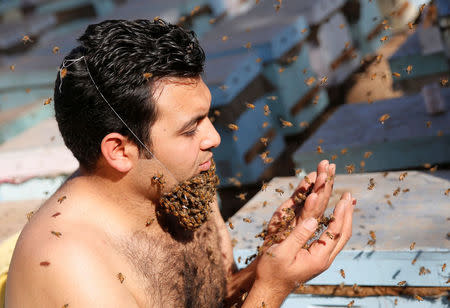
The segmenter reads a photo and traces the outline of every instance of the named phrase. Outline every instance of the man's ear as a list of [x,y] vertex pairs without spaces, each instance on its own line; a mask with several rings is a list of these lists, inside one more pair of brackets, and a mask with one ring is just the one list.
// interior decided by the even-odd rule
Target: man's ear
[[139,152],[137,146],[126,137],[118,133],[110,133],[103,138],[101,145],[101,151],[106,162],[113,168],[121,172],[128,172],[133,166],[139,157]]

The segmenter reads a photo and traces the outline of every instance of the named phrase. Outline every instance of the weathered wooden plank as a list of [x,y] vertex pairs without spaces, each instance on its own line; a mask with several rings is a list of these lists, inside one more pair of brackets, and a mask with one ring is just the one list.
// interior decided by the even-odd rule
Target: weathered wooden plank
[[[447,262],[450,255],[450,243],[447,238],[446,222],[448,214],[449,198],[445,193],[450,186],[450,171],[443,171],[434,173],[413,171],[409,171],[404,179],[399,181],[402,172],[391,172],[385,177],[383,173],[372,173],[348,175],[336,175],[334,191],[329,203],[328,214],[343,192],[350,191],[358,201],[353,220],[353,236],[328,270],[308,283],[318,285],[339,285],[342,281],[347,285],[376,285],[395,286],[399,281],[406,280],[408,286],[446,286],[448,268],[443,273],[441,269],[443,263]],[[241,261],[237,266],[244,267],[243,260],[256,251],[256,246],[261,245],[261,240],[254,237],[262,230],[263,222],[268,221],[276,208],[293,193],[289,183],[296,186],[301,179],[294,177],[274,178],[268,185],[266,191],[260,191],[242,208],[231,219],[235,228],[230,232],[237,241],[234,250],[236,259],[241,255]],[[374,247],[367,245],[370,229],[376,232],[376,242]],[[430,270],[429,274],[419,275],[421,265]],[[372,177],[375,184],[374,190],[368,190],[369,181]],[[345,270],[346,278],[342,278],[339,272],[341,268]],[[400,186],[400,191],[396,197],[392,194]],[[251,223],[244,222],[242,218],[251,218]],[[280,189],[284,192],[281,196],[275,189]],[[414,248],[410,247],[413,242],[417,243]],[[387,200],[391,202],[392,206],[388,205]],[[268,205],[263,205],[266,200]],[[415,258],[415,264],[411,264]]]
[[[329,159],[336,154],[337,172],[346,173],[345,165],[354,164],[358,170],[361,160],[365,161],[364,171],[375,171],[419,167],[426,163],[433,164],[449,163],[450,157],[450,112],[433,116],[427,115],[422,95],[416,95],[399,98],[379,101],[372,104],[363,103],[352,105],[342,105],[293,155],[296,166],[310,170],[314,169],[318,161],[325,158]],[[450,101],[450,89],[440,89],[445,101]],[[378,119],[385,114],[389,114],[390,118],[382,125]],[[323,149],[323,154],[316,153],[318,144]],[[364,159],[365,153],[370,151],[374,154]],[[344,155],[340,153],[343,149],[347,151]],[[426,127],[428,122],[431,127]],[[320,138],[323,142],[319,143]]]

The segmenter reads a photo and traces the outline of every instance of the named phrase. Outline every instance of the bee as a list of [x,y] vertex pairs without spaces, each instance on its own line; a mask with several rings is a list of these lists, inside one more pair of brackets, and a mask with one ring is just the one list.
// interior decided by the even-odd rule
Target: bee
[[63,305],[62,308],[66,308],[69,307],[69,303],[68,305],[67,303]]
[[123,284],[124,279],[125,281],[125,277],[120,271],[117,275],[117,277],[121,284],[122,282]]
[[221,85],[219,88],[224,91],[228,89],[228,86],[226,85]]
[[235,124],[230,123],[229,125],[228,123],[228,128],[233,131],[236,131],[240,128]]
[[276,188],[275,191],[280,194],[280,196],[284,194],[284,190],[280,189],[281,188]]
[[404,280],[405,281],[401,281],[397,283],[398,286],[402,286],[406,285],[406,281]]
[[387,200],[388,205],[391,207],[393,207],[392,204],[393,203],[389,200]]
[[340,151],[342,155],[346,154],[348,151],[348,149],[346,148],[344,148]]
[[372,229],[371,231],[370,229],[369,234],[372,240],[376,240],[376,235],[374,231]]
[[268,105],[266,105],[268,104],[264,105],[264,115],[267,116],[270,114],[270,109]]
[[441,270],[443,271],[441,272],[445,271],[446,267],[446,263],[445,262],[442,266]]
[[261,143],[265,145],[263,146],[267,146],[268,144],[268,138],[261,137],[260,140]]
[[274,101],[278,99],[278,97],[276,96],[268,96],[267,99],[270,100]]
[[310,77],[305,80],[305,84],[309,86],[313,85],[315,83],[316,79],[314,76],[312,76]]
[[373,190],[373,189],[375,186],[374,178],[370,178],[369,181],[368,191],[369,190]]
[[262,184],[261,191],[265,191],[267,189],[268,185],[268,183],[264,182]]
[[16,71],[15,70],[15,65],[10,65],[10,67],[9,67],[12,72]]
[[426,5],[427,4],[422,4],[419,9],[420,13],[422,13]]
[[248,292],[245,292],[241,297],[242,302],[244,302],[248,294]]
[[415,295],[415,298],[419,301],[423,301],[423,298],[418,295]]
[[339,25],[339,28],[342,29],[345,27],[345,23],[344,25],[343,23]]
[[431,121],[427,121],[426,123],[426,127],[429,128],[430,127],[432,122]]
[[444,193],[444,195],[448,196],[450,193],[450,188],[446,189],[446,191]]
[[67,197],[65,196],[60,197],[57,201],[57,202],[61,204],[66,198],[67,200]]
[[351,301],[347,304],[347,307],[349,308],[353,307],[355,301],[353,300]]
[[319,95],[316,95],[314,98],[312,103],[315,105],[317,104],[320,97]]
[[231,241],[232,247],[235,247],[237,245],[238,241],[236,238],[233,238]]
[[347,50],[349,48],[350,44],[350,43],[348,40],[346,43],[345,41],[345,45],[344,49]]
[[241,263],[242,257],[240,256],[237,258],[237,262],[240,263]]
[[440,130],[437,132],[437,136],[441,137],[442,135],[443,137],[443,132],[444,131]]
[[431,273],[431,271],[423,266],[421,267],[420,268],[419,274],[420,276],[425,275]]
[[284,119],[280,119],[281,123],[283,127],[292,127],[293,125],[291,122],[283,120]]
[[380,53],[378,56],[377,54],[376,60],[379,64],[380,63],[383,57],[382,53],[381,55]]
[[238,187],[242,186],[241,185],[241,182],[237,179],[233,177],[229,178],[228,177],[228,181]]
[[264,123],[263,121],[262,128],[265,128],[269,126],[269,122],[265,121]]
[[243,218],[243,221],[247,223],[251,223],[253,221],[249,218]]
[[29,36],[28,35],[24,35],[26,36],[23,36],[22,40],[24,44],[28,43],[32,43],[33,42]]
[[25,91],[26,93],[30,93],[31,91],[31,89],[30,88],[26,88]]
[[334,154],[331,156],[331,160],[333,161],[338,157],[336,156],[338,155]]
[[343,279],[344,277],[344,280],[346,276],[345,275],[345,271],[342,269],[340,269],[340,273]]
[[295,175],[299,175],[298,174],[302,173],[303,170],[300,168],[296,168],[294,169]]
[[236,194],[236,198],[241,199],[239,200],[245,201],[246,199],[246,197],[247,193],[241,193],[237,195]]
[[268,157],[268,156],[270,153],[270,151],[266,151],[264,152],[259,155],[262,160],[263,158],[263,160]]
[[280,73],[284,72],[285,68],[284,67],[280,67],[278,70],[278,73]]
[[51,217],[55,217],[54,218],[60,215],[62,213],[59,212],[54,213]]
[[321,144],[325,141],[323,139],[319,139],[318,142],[320,144]]
[[143,74],[143,78],[148,81],[153,75],[152,73],[146,72],[144,73]]
[[231,230],[234,230],[234,226],[231,221],[230,219],[228,222],[228,224]]
[[370,157],[373,153],[369,151],[368,151],[364,153],[364,158],[366,158],[366,159]]
[[252,45],[251,42],[247,42],[244,46],[246,49],[250,49]]
[[166,183],[164,179],[164,175],[162,174],[156,174],[158,175],[154,175],[151,180],[152,184],[157,185],[161,187],[163,187],[165,183]]
[[401,173],[399,177],[399,181],[403,181],[407,174],[407,172],[403,172],[405,173]]
[[430,172],[435,172],[437,170],[438,166],[436,165],[434,166],[431,168],[430,167]]
[[317,153],[322,154],[324,153],[323,150],[320,145],[318,146],[317,147]]
[[52,234],[59,238],[62,234],[61,232],[53,231],[51,231],[51,235]]
[[305,28],[301,30],[301,32],[302,34],[306,32],[307,32],[307,28]]
[[[266,201],[264,201],[262,205],[263,207],[267,206],[268,202]],[[263,225],[264,227],[264,222]],[[267,222],[266,221],[266,223],[267,223]]]
[[406,71],[409,75],[411,73],[413,66],[412,65],[408,65],[406,69]]
[[363,169],[364,169],[365,165],[365,161],[361,161],[360,164],[360,168]]
[[355,169],[355,165],[353,164],[349,165],[346,165],[345,167],[347,171],[348,174],[352,174],[353,173]]
[[384,114],[379,118],[379,122],[382,124],[384,124],[384,122],[390,118],[390,115],[388,114]]
[[310,124],[306,121],[303,121],[299,123],[299,126],[303,128],[310,126],[308,125]]
[[270,157],[268,157],[263,160],[265,164],[269,164],[273,162],[274,159]]
[[401,76],[401,74],[397,72],[392,73],[392,76],[397,77],[397,78]]
[[50,262],[46,261],[42,261],[41,263],[40,261],[40,266],[49,266],[50,264]]
[[26,216],[28,221],[30,221],[34,213],[34,211],[31,211],[27,213]]
[[294,189],[294,185],[291,183],[289,183],[289,189],[293,190]]
[[60,49],[58,46],[54,46],[52,50],[53,54],[55,54],[59,53]]
[[386,176],[390,173],[386,171],[386,172],[383,173],[383,177],[388,177]]
[[216,22],[216,18],[212,18],[209,20],[209,24],[214,24]]
[[404,194],[405,193],[411,191],[409,190],[411,189],[407,188],[402,190]]
[[371,80],[374,80],[376,78],[377,74],[378,73],[373,73],[370,77]]
[[416,263],[417,259],[418,258],[416,258],[412,260],[411,264],[414,265]]
[[448,79],[446,78],[442,78],[440,81],[440,82],[442,86],[446,86],[448,82]]
[[384,42],[388,40],[388,36],[384,36],[379,40],[382,42]]
[[323,85],[327,82],[328,78],[329,77],[325,76],[321,78],[320,81],[320,85]]
[[394,301],[394,305],[397,306],[398,304],[398,299],[395,299]]
[[60,78],[63,79],[67,74],[67,68],[62,68],[60,71]]
[[262,60],[259,56],[255,61],[256,63],[260,63]]
[[302,73],[305,74],[309,71],[305,68],[305,69],[302,70]]
[[222,41],[226,41],[230,38],[226,35],[222,36]]
[[146,221],[146,222],[145,226],[148,227],[149,226],[154,222],[155,218],[148,218]]
[[311,184],[311,181],[308,176],[305,176],[304,179],[307,184]]
[[47,105],[51,103],[52,99],[53,98],[48,98],[44,101],[44,105]]
[[399,186],[393,193],[393,196],[397,196],[399,193],[401,189]]
[[255,105],[247,102],[246,105],[247,108],[251,109],[255,109]]
[[215,110],[214,113],[214,115],[218,117],[219,115],[220,117],[221,112],[219,110]]

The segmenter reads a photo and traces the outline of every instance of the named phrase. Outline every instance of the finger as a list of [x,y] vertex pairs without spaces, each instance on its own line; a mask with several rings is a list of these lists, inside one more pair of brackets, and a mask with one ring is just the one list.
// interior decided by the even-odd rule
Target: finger
[[341,235],[344,222],[345,212],[346,207],[351,204],[351,198],[348,193],[344,193],[335,208],[333,213],[334,219],[328,226],[328,227],[322,234],[318,240],[312,244],[309,250],[311,254],[317,255],[319,259],[329,260],[330,257],[336,246]]
[[299,251],[305,245],[309,239],[314,233],[317,227],[317,220],[314,218],[309,218],[296,226],[285,240],[281,242],[278,248],[278,252],[287,257],[291,256],[295,256]]
[[352,233],[352,224],[354,208],[356,204],[356,199],[352,199],[352,202],[350,206],[347,206],[345,210],[344,223],[342,230],[342,234],[340,238],[339,237],[338,242],[332,253],[330,257],[330,262],[334,262],[333,261],[338,253],[343,249],[348,241],[351,237]]
[[315,172],[311,172],[304,178],[301,181],[297,187],[292,195],[293,197],[296,193],[300,192],[303,193],[307,191],[308,191],[309,187],[315,183],[317,177],[317,173]]
[[328,167],[329,165],[329,161],[327,160],[323,160],[318,164],[317,169],[317,174],[324,173],[322,172],[327,172]]

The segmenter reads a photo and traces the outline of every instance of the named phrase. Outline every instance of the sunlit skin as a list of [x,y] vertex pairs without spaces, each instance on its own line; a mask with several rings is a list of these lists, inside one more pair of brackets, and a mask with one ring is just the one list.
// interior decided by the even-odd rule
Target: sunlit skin
[[[164,190],[168,191],[176,184],[198,174],[208,166],[205,162],[211,159],[212,149],[220,145],[220,137],[208,118],[211,101],[210,91],[201,78],[167,78],[159,81],[154,85],[153,97],[156,103],[158,117],[151,129],[152,152],[157,159],[147,159],[129,139],[117,133],[111,133],[104,137],[101,144],[101,156],[94,171],[88,172],[82,168],[42,205],[25,227],[18,241],[11,264],[7,286],[6,307],[60,307],[68,303],[70,307],[147,307],[158,306],[141,286],[142,282],[125,257],[117,252],[110,244],[112,239],[126,238],[138,232],[145,232],[162,242],[169,238],[156,221],[147,227],[145,223],[155,217],[155,205],[161,193],[150,180],[154,175],[163,174],[165,181]],[[293,221],[294,229],[285,241],[270,248],[271,254],[277,256],[284,255],[283,259],[266,255],[260,256],[245,269],[238,272],[233,270],[233,256],[230,236],[218,208],[217,201],[212,206],[210,221],[217,226],[221,257],[227,278],[227,297],[229,304],[241,296],[241,290],[247,290],[249,294],[244,305],[250,307],[260,306],[263,299],[270,307],[278,306],[296,284],[310,279],[326,269],[351,236],[352,199],[349,193],[345,193],[335,212],[336,219],[327,230],[334,234],[341,233],[337,240],[324,235],[321,239],[326,245],[313,244],[309,253],[301,247],[306,234],[302,224],[310,218],[319,218],[325,210],[330,197],[334,180],[335,165],[323,160],[314,172],[309,174],[310,184],[303,179],[296,189],[304,190],[314,184],[313,191],[305,202],[304,206]],[[269,235],[277,232],[276,223],[284,213],[283,208],[294,206],[293,198],[289,198],[277,209],[268,227]],[[58,238],[49,231],[61,232]],[[123,273],[123,281],[118,280],[118,273]],[[56,201],[63,196],[67,196],[62,203]],[[49,262],[48,266],[40,266],[40,262]],[[61,213],[56,217],[51,217],[57,212]]]

